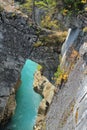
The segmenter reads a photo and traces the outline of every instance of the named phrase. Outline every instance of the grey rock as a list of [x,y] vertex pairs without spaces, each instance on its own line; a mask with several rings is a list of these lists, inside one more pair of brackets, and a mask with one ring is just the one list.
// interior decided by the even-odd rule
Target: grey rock
[[[7,104],[10,97],[11,97],[11,103],[13,99],[13,105],[16,105],[15,104],[15,100],[12,98],[15,97],[13,92],[13,97],[11,96],[12,94],[12,90],[14,89],[15,91],[15,85],[17,89],[16,83],[20,75],[21,70],[25,62],[28,58],[35,61],[35,62],[39,63],[45,67],[43,74],[49,78],[51,81],[50,73],[51,71],[51,75],[54,73],[57,67],[58,63],[58,54],[56,51],[54,54],[51,48],[52,47],[42,47],[36,48],[32,45],[37,41],[38,38],[36,34],[37,28],[33,26],[29,26],[29,23],[28,18],[24,17],[19,14],[15,13],[8,13],[4,11],[2,12],[0,12],[0,100],[1,98],[0,108],[3,112],[4,113],[0,112],[0,123],[1,125],[4,120],[4,118],[6,118],[5,120],[7,123],[6,119],[8,120],[12,114],[11,114],[14,109],[15,106],[13,106],[13,110],[12,108],[10,112],[10,103],[8,106]],[[9,111],[10,114],[6,114],[8,115],[5,117],[6,113],[4,112]],[[8,107],[8,108],[6,107],[7,105]],[[55,61],[55,65],[54,63]]]
[[[46,129],[49,130],[81,130],[86,130],[87,128],[87,94],[87,60],[87,51],[86,46],[87,48],[87,42],[83,44],[82,44],[79,50],[79,60],[77,60],[74,64],[74,68],[70,71],[69,75],[68,80],[65,84],[62,84],[61,88],[62,89],[58,91],[56,95],[55,95],[49,110],[47,114],[46,121]],[[67,55],[67,58],[68,58],[71,56],[69,55]],[[69,48],[68,51],[71,51]],[[67,60],[66,58],[66,61],[64,62],[67,62]],[[72,63],[72,59],[70,62]],[[78,43],[77,46],[79,46]]]
[[4,38],[1,32],[0,33],[0,41]]
[[9,96],[9,87],[5,87],[7,86],[7,83],[5,82],[1,82],[0,85],[0,97],[4,97]]

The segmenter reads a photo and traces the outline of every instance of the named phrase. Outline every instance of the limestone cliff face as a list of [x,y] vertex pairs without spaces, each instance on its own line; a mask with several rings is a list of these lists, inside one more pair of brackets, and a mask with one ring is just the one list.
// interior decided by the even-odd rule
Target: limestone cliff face
[[[87,63],[87,44],[86,40],[87,38],[81,30],[75,29],[71,29],[71,33],[70,30],[62,49],[63,52],[62,55],[61,65],[60,63],[61,68],[68,72],[69,76],[67,82],[62,84],[61,85],[61,89],[57,88],[50,83],[39,71],[35,74],[34,83],[34,90],[40,94],[43,98],[42,102],[41,102],[38,110],[38,114],[35,127],[33,128],[36,130],[67,130],[65,129],[74,130],[83,130],[87,129],[87,123],[86,125],[87,119],[86,120],[87,112],[86,114],[87,108]],[[73,34],[72,36],[71,38],[71,34]],[[71,40],[72,38],[73,36],[73,40]],[[68,42],[72,41],[71,42],[71,43]],[[73,32],[74,30],[74,34]],[[75,37],[74,35],[75,33]],[[48,114],[47,112],[48,110]]]
[[[84,4],[80,3],[81,4],[79,7],[79,4],[76,8],[75,5],[75,4],[79,2],[75,1],[77,2],[74,1],[69,3],[69,1],[59,0],[58,0],[58,4],[57,5],[58,9],[58,13],[57,16],[58,20],[62,22],[62,24],[63,24],[68,28],[75,28],[76,27],[81,29],[82,28],[86,26],[87,26],[87,11],[84,9],[87,7],[87,3],[85,0]],[[68,13],[63,14],[59,12],[63,11],[63,9],[68,11]],[[76,11],[77,7],[79,10],[80,11]],[[66,7],[67,5],[67,9]]]
[[[69,35],[66,40],[64,44],[62,49],[63,49],[61,65],[62,69],[69,72],[69,76],[67,81],[66,83],[61,85],[61,89],[58,92],[54,97],[53,101],[47,114],[46,121],[46,129],[49,130],[67,130],[65,129],[72,130],[86,130],[87,128],[87,117],[86,119],[87,113],[87,35],[82,36],[83,35],[79,35],[77,37],[78,40],[74,39],[74,35],[72,35],[73,37],[73,41],[70,39],[72,39],[70,35],[72,34],[69,31]],[[79,42],[80,37],[81,38],[81,39]],[[68,44],[68,49],[67,47]],[[83,40],[85,39],[85,41]]]

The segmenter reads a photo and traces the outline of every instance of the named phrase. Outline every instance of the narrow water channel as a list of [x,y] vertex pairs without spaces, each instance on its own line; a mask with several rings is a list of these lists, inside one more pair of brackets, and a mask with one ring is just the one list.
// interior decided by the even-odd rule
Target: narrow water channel
[[7,129],[10,130],[33,130],[33,125],[34,125],[37,114],[37,109],[38,111],[39,104],[41,100],[41,96],[34,92],[33,87],[34,74],[37,68],[37,66],[38,64],[30,60],[27,60],[22,70],[21,75],[22,84],[21,85],[17,92],[16,97],[17,106],[16,109],[15,113],[12,119],[10,124],[9,125]]

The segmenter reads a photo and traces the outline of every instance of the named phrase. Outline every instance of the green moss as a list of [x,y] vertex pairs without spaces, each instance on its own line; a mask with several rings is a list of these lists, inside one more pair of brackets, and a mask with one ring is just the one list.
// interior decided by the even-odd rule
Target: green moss
[[69,15],[70,16],[74,14],[75,15],[76,15],[85,9],[84,8],[84,7],[87,2],[86,0],[63,0],[64,6],[62,12],[63,15]]
[[38,65],[37,68],[38,71],[41,71],[42,67],[41,65]]
[[61,69],[60,65],[59,65],[56,72],[54,74],[55,84],[58,85],[59,85],[63,82],[61,81],[66,82],[68,77],[68,73],[66,72],[62,69]]

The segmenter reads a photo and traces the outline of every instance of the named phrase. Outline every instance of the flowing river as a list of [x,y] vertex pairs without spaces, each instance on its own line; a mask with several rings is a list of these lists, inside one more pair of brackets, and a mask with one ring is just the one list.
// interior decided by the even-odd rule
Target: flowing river
[[9,125],[8,126],[7,130],[33,130],[33,125],[34,125],[37,114],[38,109],[41,99],[42,99],[41,96],[34,92],[33,87],[34,74],[37,69],[38,64],[30,60],[27,60],[23,68],[21,73],[21,77],[22,83],[17,92],[16,97],[17,106],[15,112],[14,116],[13,116],[11,121]]

